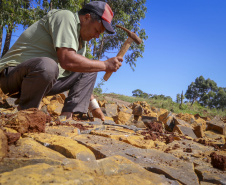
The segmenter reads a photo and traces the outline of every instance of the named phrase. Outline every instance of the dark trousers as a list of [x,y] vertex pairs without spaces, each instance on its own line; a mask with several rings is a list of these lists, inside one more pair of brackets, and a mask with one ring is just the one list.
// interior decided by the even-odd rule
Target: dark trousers
[[44,96],[53,95],[69,90],[68,96],[65,100],[64,105],[62,112],[77,112],[86,113],[88,109],[90,98],[96,81],[97,73],[88,73],[72,72],[69,76],[57,79],[59,72],[58,66],[56,62],[50,58],[44,57],[38,58],[33,58],[18,65],[14,67],[9,67],[3,70],[1,74],[0,81],[1,88],[4,93],[12,97],[19,98],[19,104],[22,109],[34,108],[38,108],[41,101]]

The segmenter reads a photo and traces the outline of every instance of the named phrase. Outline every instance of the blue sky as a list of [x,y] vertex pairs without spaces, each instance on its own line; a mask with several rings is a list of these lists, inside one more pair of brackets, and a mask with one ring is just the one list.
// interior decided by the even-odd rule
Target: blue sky
[[[124,63],[120,69],[110,77],[110,78],[102,87],[104,93],[114,93],[132,96],[132,90],[139,89],[147,93],[169,96],[176,100],[176,93],[186,92],[188,86],[198,77],[202,75],[205,79],[209,78],[217,83],[218,87],[226,87],[226,15],[225,11],[226,7],[226,0],[146,0],[147,11],[146,18],[141,21],[141,28],[145,28],[148,38],[145,42],[145,51],[143,54],[143,58],[139,58],[134,73],[131,69],[130,66]],[[100,72],[97,79],[97,83],[100,82],[104,75],[104,72]],[[12,43],[14,43],[21,31],[17,31],[12,39]]]
[[[217,83],[218,87],[226,87],[226,2],[225,0],[146,0],[147,11],[146,18],[141,23],[141,27],[145,29],[148,38],[145,42],[145,51],[142,58],[139,58],[134,72],[130,69],[129,65],[124,65],[107,81],[103,87],[103,91],[108,93],[113,92],[131,96],[133,90],[140,89],[146,93],[170,96],[175,100],[177,93],[185,92],[190,84],[198,77],[202,75],[205,79],[209,78]],[[104,74],[99,74],[100,79]]]

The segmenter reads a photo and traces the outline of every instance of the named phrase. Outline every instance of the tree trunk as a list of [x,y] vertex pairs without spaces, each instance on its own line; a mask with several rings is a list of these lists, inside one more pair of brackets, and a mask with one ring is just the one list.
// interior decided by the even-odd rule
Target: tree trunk
[[1,58],[2,57],[7,53],[8,49],[9,51],[10,44],[12,33],[12,28],[10,25],[9,28],[7,32],[7,34],[5,40],[4,46],[2,54]]
[[104,43],[104,37],[102,37],[101,44],[99,51],[98,61],[99,59],[100,61],[100,58],[101,56]]
[[0,27],[0,53],[1,55],[2,42],[3,31],[3,27]]
[[181,97],[181,102],[179,108],[182,109],[183,102],[184,96],[183,97],[183,92],[182,90]]
[[[96,48],[96,44],[94,44],[93,49],[93,55],[92,53],[93,57],[94,58],[95,58]],[[96,42],[96,37],[95,40]]]

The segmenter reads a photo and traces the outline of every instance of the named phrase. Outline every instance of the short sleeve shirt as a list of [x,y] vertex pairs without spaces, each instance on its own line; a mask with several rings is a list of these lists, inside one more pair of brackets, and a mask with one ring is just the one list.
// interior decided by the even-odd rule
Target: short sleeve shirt
[[73,13],[67,10],[55,10],[57,9],[51,11],[45,16],[41,19],[26,29],[10,49],[4,56],[0,61],[0,72],[5,68],[9,66],[15,66],[23,62],[32,58],[39,57],[47,57],[51,58],[57,62],[59,67],[59,78],[66,76],[70,74],[70,72],[65,70],[60,67],[59,62],[57,56],[56,48],[64,47],[73,49],[79,54],[85,56],[86,50],[86,41],[80,41],[80,22],[79,18],[78,13]]

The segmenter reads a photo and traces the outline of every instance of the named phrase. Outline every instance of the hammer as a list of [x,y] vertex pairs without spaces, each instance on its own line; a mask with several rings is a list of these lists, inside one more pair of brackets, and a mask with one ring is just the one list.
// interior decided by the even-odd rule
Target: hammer
[[[127,32],[128,36],[127,40],[125,42],[121,48],[118,54],[117,53],[117,57],[120,56],[118,57],[123,57],[129,48],[133,41],[137,44],[138,44],[138,45],[142,43],[142,39],[141,39],[133,32],[132,32],[129,30],[119,25],[116,25],[116,27],[120,28]],[[113,72],[106,72],[103,78],[106,82],[108,80]]]

